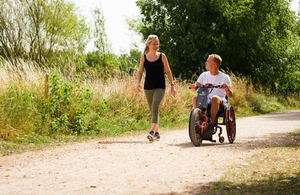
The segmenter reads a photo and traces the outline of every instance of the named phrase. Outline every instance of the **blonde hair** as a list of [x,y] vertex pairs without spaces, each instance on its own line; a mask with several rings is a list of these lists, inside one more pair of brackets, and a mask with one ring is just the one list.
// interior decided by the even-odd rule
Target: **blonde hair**
[[215,54],[212,54],[208,56],[211,57],[212,57],[214,62],[217,64],[218,68],[221,66],[222,60],[222,59],[219,55]]
[[145,53],[146,55],[149,51],[148,43],[149,45],[153,40],[157,39],[158,41],[158,36],[156,35],[149,35],[145,43],[144,55]]

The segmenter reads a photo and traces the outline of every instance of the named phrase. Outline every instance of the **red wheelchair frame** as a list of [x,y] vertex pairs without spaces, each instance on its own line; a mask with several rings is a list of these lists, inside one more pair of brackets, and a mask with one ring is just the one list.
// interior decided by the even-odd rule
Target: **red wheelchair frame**
[[[220,107],[216,117],[216,121],[213,129],[208,127],[209,123],[211,123],[210,112],[210,104],[207,104],[208,96],[210,92],[211,92],[213,88],[219,88],[219,85],[206,84],[201,86],[196,86],[196,89],[198,89],[198,92],[196,108],[191,111],[189,123],[189,135],[192,143],[196,146],[200,146],[203,140],[207,140],[213,142],[217,142],[211,138],[219,129],[219,133],[218,135],[220,144],[224,142],[224,138],[222,135],[222,127],[219,125],[226,125],[227,136],[229,141],[231,144],[235,141],[236,135],[236,123],[234,111],[233,107],[229,103],[224,106],[223,104],[220,104]],[[222,122],[218,121],[219,116],[223,118]],[[211,91],[208,90],[211,89]]]

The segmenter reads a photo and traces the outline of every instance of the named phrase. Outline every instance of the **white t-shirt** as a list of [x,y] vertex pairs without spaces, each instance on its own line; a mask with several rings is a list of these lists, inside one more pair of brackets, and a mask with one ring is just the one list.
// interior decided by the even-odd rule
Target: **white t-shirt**
[[[210,71],[205,71],[207,72],[203,72],[199,77],[197,81],[203,85],[209,83],[216,85],[220,85],[222,83],[226,83],[231,89],[231,81],[229,76],[220,71],[218,75],[212,75],[211,76]],[[226,95],[226,93],[225,89],[213,88],[213,90],[209,95],[210,99],[211,98],[214,96],[218,96],[222,99],[224,99]]]

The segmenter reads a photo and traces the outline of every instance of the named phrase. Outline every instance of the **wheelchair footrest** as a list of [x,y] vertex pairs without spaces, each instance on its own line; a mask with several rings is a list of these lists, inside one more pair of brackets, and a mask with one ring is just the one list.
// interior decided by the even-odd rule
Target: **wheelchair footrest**
[[212,128],[206,128],[203,133],[203,140],[207,140],[212,141]]

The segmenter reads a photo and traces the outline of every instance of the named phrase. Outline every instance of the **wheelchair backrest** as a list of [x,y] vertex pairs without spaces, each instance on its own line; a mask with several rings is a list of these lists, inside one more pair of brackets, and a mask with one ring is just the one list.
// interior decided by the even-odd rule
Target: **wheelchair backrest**
[[209,90],[208,88],[199,88],[197,98],[197,102],[196,106],[198,107],[199,103],[200,103],[203,109],[207,109],[207,104],[208,100]]

